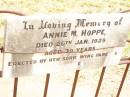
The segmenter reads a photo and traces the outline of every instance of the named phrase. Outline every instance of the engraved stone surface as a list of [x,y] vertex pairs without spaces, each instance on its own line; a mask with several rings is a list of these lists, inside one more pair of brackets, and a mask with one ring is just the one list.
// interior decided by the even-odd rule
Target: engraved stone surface
[[128,36],[128,32],[130,32],[130,14],[49,14],[51,15],[31,16],[12,16],[7,18],[7,26],[6,28],[4,52],[3,69],[4,73],[2,74],[6,77],[12,77],[30,75],[39,75],[45,73],[61,72],[63,70],[72,70],[88,68],[96,68],[105,65],[107,66],[117,64],[120,60],[124,46]]

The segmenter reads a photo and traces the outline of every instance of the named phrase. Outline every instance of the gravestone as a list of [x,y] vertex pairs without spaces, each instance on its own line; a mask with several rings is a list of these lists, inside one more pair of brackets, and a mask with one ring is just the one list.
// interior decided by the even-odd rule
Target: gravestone
[[118,64],[120,60],[123,48],[126,42],[128,36],[128,32],[130,32],[130,14],[48,14],[50,15],[30,16],[11,16],[7,18],[7,24],[5,34],[4,56],[3,65],[3,76],[8,77],[13,77],[29,75],[40,75],[44,73],[62,72],[62,70],[72,70],[88,68],[95,68],[106,65]]

